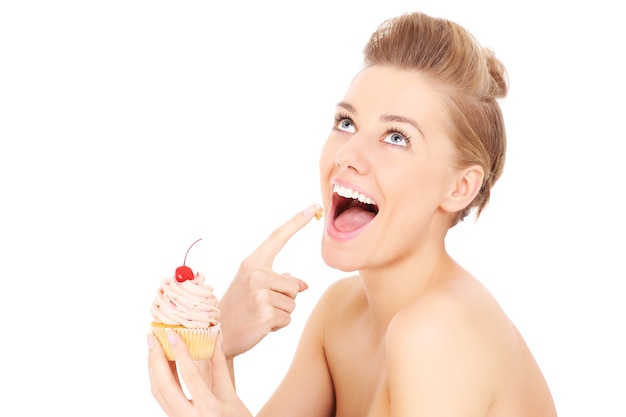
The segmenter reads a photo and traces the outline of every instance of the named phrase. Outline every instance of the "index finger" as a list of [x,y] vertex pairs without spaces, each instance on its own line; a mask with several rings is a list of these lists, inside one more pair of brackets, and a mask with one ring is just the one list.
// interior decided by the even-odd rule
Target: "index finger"
[[279,252],[292,237],[314,217],[319,218],[322,207],[318,204],[312,204],[304,210],[298,213],[285,223],[273,231],[267,239],[252,253],[248,259],[263,262],[270,266]]

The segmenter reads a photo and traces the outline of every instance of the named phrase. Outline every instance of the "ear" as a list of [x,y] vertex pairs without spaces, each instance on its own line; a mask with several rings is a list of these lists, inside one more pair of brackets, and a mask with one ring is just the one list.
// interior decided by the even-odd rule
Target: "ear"
[[479,192],[481,188],[484,176],[484,170],[480,165],[475,165],[459,171],[455,181],[447,194],[441,204],[441,208],[448,212],[457,212],[462,210],[468,206],[474,199]]

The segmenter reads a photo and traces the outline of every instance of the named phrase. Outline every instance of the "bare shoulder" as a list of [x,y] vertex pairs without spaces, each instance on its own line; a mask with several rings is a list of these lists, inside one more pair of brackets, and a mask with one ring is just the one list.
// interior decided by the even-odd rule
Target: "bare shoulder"
[[347,295],[359,292],[363,292],[363,286],[360,278],[357,274],[352,276],[346,277],[338,280],[331,284],[324,293],[323,297],[337,297],[341,298]]
[[[487,346],[492,340],[490,336],[495,337],[504,333],[510,333],[512,326],[507,316],[493,296],[481,283],[468,273],[462,271],[458,277],[452,278],[426,291],[395,316],[392,322],[390,337],[402,337],[403,330],[412,329],[412,335],[417,331],[425,332],[436,331],[437,337],[469,338],[480,336]],[[402,330],[394,336],[394,329]]]
[[[395,316],[389,326],[386,337],[387,359],[391,400],[404,414],[453,415],[470,410],[472,415],[490,416],[496,408],[508,415],[516,416],[538,411],[524,409],[523,404],[543,403],[550,410],[551,398],[543,377],[524,341],[493,296],[481,283],[468,273],[463,273],[427,291]],[[454,402],[447,401],[446,398],[455,398]],[[544,415],[541,411],[533,415]]]
[[415,362],[432,355],[449,363],[456,358],[464,358],[456,364],[458,370],[465,370],[469,375],[475,371],[469,363],[480,364],[482,375],[490,375],[486,371],[497,368],[496,360],[507,348],[508,339],[512,337],[514,329],[510,321],[495,299],[485,287],[469,274],[464,274],[456,278],[448,280],[444,283],[426,291],[416,300],[395,315],[389,326],[387,333],[387,343],[392,346],[409,346],[403,354],[405,360],[414,357]]
[[396,315],[390,323],[386,337],[388,376],[390,383],[390,400],[403,415],[453,415],[460,413],[475,415],[487,415],[500,375],[497,366],[499,351],[498,333],[506,329],[508,320],[489,293],[470,275],[452,279],[427,291]]
[[335,282],[328,287],[321,297],[319,303],[321,308],[325,310],[328,309],[335,315],[342,315],[347,313],[352,310],[357,306],[367,302],[362,282],[359,276],[355,275],[341,279]]
[[354,306],[358,304],[361,299],[365,299],[363,286],[359,276],[353,276],[340,279],[332,283],[322,294],[309,317],[305,330],[305,334],[314,334],[316,338],[320,338],[325,346],[328,334],[335,335],[334,329],[341,333],[342,328],[353,319]]

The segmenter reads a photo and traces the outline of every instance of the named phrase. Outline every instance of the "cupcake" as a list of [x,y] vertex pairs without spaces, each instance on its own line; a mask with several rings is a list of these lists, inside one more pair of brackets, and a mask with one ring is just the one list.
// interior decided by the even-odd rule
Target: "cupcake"
[[213,292],[213,288],[205,283],[205,276],[200,273],[194,273],[184,262],[182,266],[176,269],[175,275],[163,279],[151,306],[152,321],[150,325],[152,333],[156,336],[164,350],[168,360],[173,361],[174,357],[166,337],[166,331],[171,330],[175,331],[186,344],[194,360],[204,360],[212,357],[218,333],[220,329],[218,300]]

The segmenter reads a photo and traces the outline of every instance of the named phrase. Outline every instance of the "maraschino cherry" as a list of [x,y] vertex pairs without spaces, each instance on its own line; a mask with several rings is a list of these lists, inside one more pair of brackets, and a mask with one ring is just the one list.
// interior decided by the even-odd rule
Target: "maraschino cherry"
[[194,274],[192,269],[185,265],[186,261],[187,255],[189,251],[198,241],[202,240],[202,237],[193,243],[188,249],[184,259],[183,265],[177,268],[175,273],[175,277],[176,281],[181,282],[181,283],[187,280],[194,280]]

